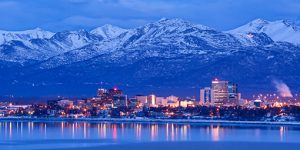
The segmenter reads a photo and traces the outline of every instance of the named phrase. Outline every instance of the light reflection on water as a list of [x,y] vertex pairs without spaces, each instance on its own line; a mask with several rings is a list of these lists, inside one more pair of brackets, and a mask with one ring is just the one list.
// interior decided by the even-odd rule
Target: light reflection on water
[[299,142],[300,136],[300,130],[299,128],[283,126],[271,127],[266,126],[262,127],[246,126],[232,126],[212,125],[180,124],[167,123],[159,124],[151,123],[147,124],[139,123],[100,123],[78,122],[15,122],[5,121],[0,123],[0,140],[4,141],[17,140],[30,140],[53,139],[109,139],[115,142],[130,142],[165,141],[255,141],[278,142]]

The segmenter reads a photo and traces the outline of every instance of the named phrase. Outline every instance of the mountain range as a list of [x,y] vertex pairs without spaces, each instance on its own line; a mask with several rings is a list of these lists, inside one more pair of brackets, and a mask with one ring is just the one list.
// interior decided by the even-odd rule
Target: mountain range
[[56,95],[77,96],[89,96],[94,94],[97,87],[104,86],[108,87],[115,86],[122,88],[129,93],[136,94],[141,93],[148,94],[152,92],[164,95],[170,94],[189,95],[199,95],[199,87],[210,86],[210,81],[215,77],[236,82],[239,84],[240,91],[249,95],[259,92],[276,92],[272,80],[281,80],[289,85],[294,92],[298,91],[300,75],[300,25],[288,20],[269,21],[261,19],[257,19],[235,29],[227,31],[220,31],[203,25],[193,24],[181,19],[164,19],[135,28],[125,29],[111,25],[105,25],[90,31],[85,30],[53,32],[43,30],[39,28],[25,31],[0,31],[0,95],[39,96],[52,96]]

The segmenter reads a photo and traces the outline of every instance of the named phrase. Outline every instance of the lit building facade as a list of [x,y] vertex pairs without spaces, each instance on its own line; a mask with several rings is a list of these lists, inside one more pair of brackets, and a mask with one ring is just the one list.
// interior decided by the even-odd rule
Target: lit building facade
[[149,95],[147,98],[147,102],[149,106],[156,106],[156,96],[153,94]]
[[163,97],[156,97],[156,105],[159,106],[166,106],[167,102],[165,98]]
[[60,100],[56,103],[61,107],[72,107],[73,105],[73,101],[69,100]]
[[211,95],[212,103],[217,106],[221,106],[225,104],[226,104],[226,103],[228,99],[228,81],[221,81],[216,79],[212,81],[211,90]]
[[200,105],[208,105],[212,103],[211,94],[211,89],[210,87],[206,87],[202,89],[200,89]]
[[114,95],[113,98],[113,107],[126,107],[127,105],[127,95]]
[[135,107],[139,105],[139,101],[135,98],[130,98],[127,103],[128,107]]
[[103,88],[99,88],[97,91],[97,96],[100,97],[101,97],[107,94],[109,92],[107,90]]
[[181,100],[180,102],[180,106],[186,108],[187,107],[191,107],[195,106],[195,101],[189,100]]
[[108,93],[110,97],[112,97],[116,95],[123,95],[123,91],[115,87],[115,88],[110,89]]
[[258,108],[261,107],[263,102],[261,101],[263,100],[254,100],[253,103],[254,106]]
[[240,95],[240,93],[238,93],[238,85],[236,83],[230,82],[228,84],[228,102],[227,100],[226,104],[231,105],[239,105]]
[[137,100],[141,105],[142,106],[146,105],[147,103],[147,96],[141,95],[136,95],[135,97]]
[[172,95],[167,97],[166,98],[165,100],[166,102],[165,106],[174,107],[178,107],[179,105],[179,97]]

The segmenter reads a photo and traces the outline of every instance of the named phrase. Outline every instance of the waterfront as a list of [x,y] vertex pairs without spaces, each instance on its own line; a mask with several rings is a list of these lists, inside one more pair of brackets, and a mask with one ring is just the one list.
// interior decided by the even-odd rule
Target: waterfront
[[129,146],[134,145],[144,147],[148,144],[152,146],[166,146],[165,144],[177,145],[179,141],[181,146],[188,146],[192,148],[196,145],[209,147],[210,146],[224,145],[228,147],[232,145],[227,143],[235,143],[236,148],[250,144],[254,146],[258,144],[261,149],[264,145],[268,145],[274,149],[279,148],[284,144],[288,144],[290,149],[299,147],[300,141],[300,127],[294,126],[255,126],[243,125],[239,126],[235,125],[207,124],[194,124],[156,123],[114,123],[104,122],[100,123],[86,122],[53,122],[15,121],[0,121],[0,148],[3,149],[51,149],[68,149],[88,147],[93,148],[101,147],[121,149],[125,146]]

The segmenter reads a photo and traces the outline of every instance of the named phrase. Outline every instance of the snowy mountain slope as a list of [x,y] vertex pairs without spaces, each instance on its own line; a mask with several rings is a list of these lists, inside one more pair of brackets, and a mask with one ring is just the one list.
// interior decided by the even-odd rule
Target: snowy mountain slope
[[[183,89],[187,89],[201,85],[206,86],[212,77],[220,77],[224,79],[233,80],[246,87],[271,89],[269,83],[273,76],[290,82],[292,88],[297,87],[297,82],[300,78],[299,72],[300,68],[300,47],[288,42],[275,40],[267,33],[261,32],[270,22],[259,20],[252,23],[250,32],[245,32],[248,39],[242,38],[236,33],[219,31],[205,26],[193,24],[180,19],[162,19],[133,29],[122,29],[107,25],[88,32],[83,30],[77,31],[66,31],[54,33],[50,38],[35,38],[27,40],[13,40],[0,45],[0,82],[5,84],[8,88],[24,89],[25,85],[29,89],[33,89],[32,84],[42,87],[48,91],[49,86],[54,90],[63,91],[72,85],[72,87],[95,85],[100,81],[104,81],[113,84],[135,87],[155,87],[161,90],[167,87]],[[294,24],[293,29],[298,30]],[[258,87],[255,85],[267,85]]]
[[[32,53],[22,53],[22,55],[16,54],[19,57],[10,58],[14,55],[8,55],[2,54],[0,59],[5,60],[25,62],[27,58],[32,58],[36,60],[45,60],[58,55],[57,58],[64,59],[58,62],[71,63],[84,60],[106,53],[111,53],[110,61],[115,61],[120,57],[129,53],[133,54],[127,57],[133,59],[140,57],[149,57],[158,55],[169,56],[176,55],[177,53],[194,54],[206,54],[207,50],[218,49],[216,50],[233,49],[237,49],[241,47],[254,46],[267,46],[274,43],[274,37],[279,37],[279,31],[284,31],[285,35],[290,28],[298,32],[299,28],[295,25],[285,21],[269,22],[261,19],[255,20],[248,24],[237,29],[227,32],[221,32],[205,26],[193,24],[180,19],[163,19],[134,29],[124,29],[110,25],[105,25],[88,32],[84,30],[74,31],[66,31],[53,33],[39,29],[9,33],[11,32],[2,31],[6,36],[6,40],[11,39],[22,42],[21,47],[16,44],[9,46],[15,42],[7,42],[5,45],[7,51],[10,46],[12,53],[21,49],[22,45],[26,46],[26,49],[31,49],[29,52],[35,53],[46,57],[25,56]],[[174,51],[162,54],[161,49],[174,49]],[[272,39],[268,34],[274,35],[277,33]],[[283,29],[282,23],[288,27]],[[136,56],[144,51],[144,55]],[[56,67],[60,63],[54,63]],[[73,57],[68,59],[69,55]],[[229,53],[224,51],[221,53]],[[273,29],[273,26],[278,27]],[[48,64],[47,66],[52,66]]]
[[[98,42],[104,39],[103,38],[89,33],[89,32],[82,30],[78,31],[68,31],[58,32],[54,34],[51,38],[47,39],[35,38],[24,41],[25,40],[13,40],[5,43],[0,46],[0,59],[9,61],[14,62],[18,62],[22,63],[33,60],[44,60],[71,50],[83,47],[91,43]],[[6,55],[8,51],[10,51],[10,55]],[[27,58],[31,58],[29,59],[27,60]]]
[[[192,44],[190,43],[184,43],[187,42],[184,38],[188,36],[191,37],[196,37],[197,39],[206,41],[215,47],[240,46],[238,42],[235,38],[228,34],[223,33],[202,25],[198,25],[192,24],[181,19],[162,19],[157,22],[151,23],[133,30],[125,35],[124,36],[122,43],[123,47],[134,46],[147,42],[158,42],[160,44],[169,44],[171,41],[176,43],[172,43],[177,45],[184,44]],[[219,42],[225,39],[227,43],[221,43]],[[228,43],[230,45],[224,45]]]
[[230,47],[232,50],[242,46],[232,35],[214,30],[205,26],[195,25],[180,19],[162,19],[162,20],[142,26],[136,29],[129,30],[123,33],[116,38],[92,43],[81,48],[75,49],[49,59],[43,62],[40,67],[46,67],[46,68],[58,66],[86,60],[101,55],[105,55],[106,62],[123,63],[123,64],[132,63],[140,59],[159,56],[167,58],[175,57],[181,54],[201,55],[209,53],[213,50],[227,53],[224,49]]
[[[26,62],[31,62],[40,61],[44,59],[45,57],[45,53],[35,50],[33,50],[20,41],[9,41],[4,44],[0,45],[1,52],[0,53],[0,57],[2,61],[15,62],[22,64]],[[31,55],[28,55],[29,54]]]
[[[174,89],[184,90],[209,85],[209,81],[214,77],[230,80],[239,83],[241,91],[253,89],[257,90],[268,91],[272,90],[272,79],[275,77],[287,82],[287,83],[293,90],[297,90],[297,80],[299,80],[300,58],[299,48],[291,44],[283,45],[277,43],[269,47],[245,47],[241,49],[232,51],[229,53],[222,53],[221,51],[214,49],[205,54],[189,54],[179,53],[171,57],[166,57],[162,55],[151,55],[151,57],[136,57],[134,61],[130,58],[132,55],[139,56],[144,56],[145,52],[135,51],[117,59],[128,60],[128,63],[123,63],[108,61],[111,56],[110,53],[99,55],[85,60],[68,63],[54,67],[42,68],[38,68],[40,65],[24,70],[24,74],[16,78],[20,80],[25,80],[36,85],[44,86],[59,84],[54,87],[83,87],[92,91],[101,80],[110,85],[116,85],[124,87],[126,90],[128,87],[136,87],[135,93],[140,92],[146,87],[150,87],[150,91],[164,90],[169,88]],[[160,48],[160,51],[164,51],[168,53],[175,49],[164,49]]]
[[90,31],[91,34],[95,34],[94,35],[103,37],[105,39],[112,39],[118,36],[127,31],[128,31],[128,30],[120,28],[121,27],[114,26],[109,24],[105,24],[107,25],[102,26],[92,30],[93,31]]
[[103,37],[95,36],[84,30],[79,30],[81,31],[69,31],[59,32],[54,35],[50,40],[53,41],[59,45],[64,49],[70,50],[82,47],[91,43],[103,40]]
[[0,44],[4,44],[5,43],[13,40],[17,40],[20,41],[25,42],[32,39],[47,39],[51,38],[54,34],[54,33],[40,29],[41,28],[35,28],[37,29],[22,31],[4,31],[0,30]]
[[253,33],[264,33],[270,37],[275,41],[289,42],[290,43],[296,44],[300,44],[300,25],[297,24],[291,21],[286,20],[270,21],[259,19],[257,19],[252,21],[247,24],[232,30],[228,31],[227,32],[232,34],[236,36],[237,38],[242,40],[242,41],[248,43],[245,41],[251,41],[253,37]]

